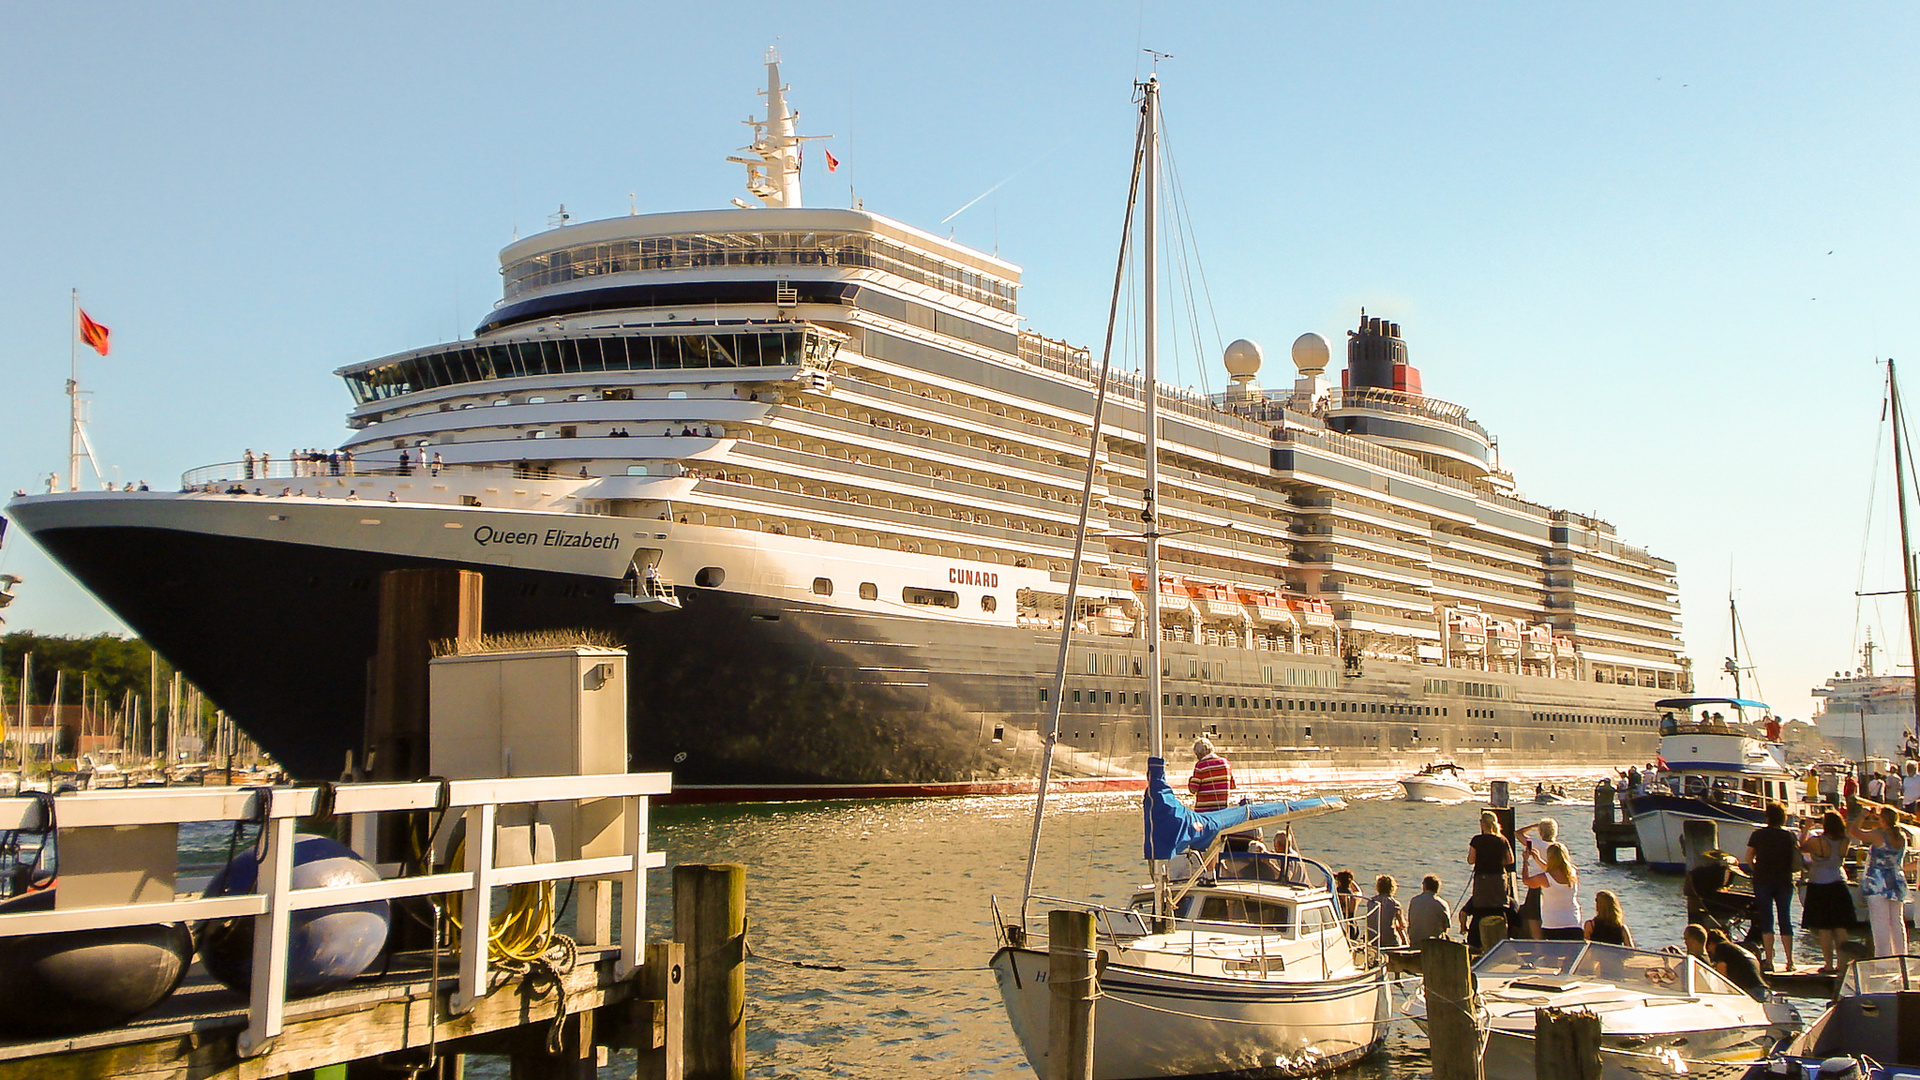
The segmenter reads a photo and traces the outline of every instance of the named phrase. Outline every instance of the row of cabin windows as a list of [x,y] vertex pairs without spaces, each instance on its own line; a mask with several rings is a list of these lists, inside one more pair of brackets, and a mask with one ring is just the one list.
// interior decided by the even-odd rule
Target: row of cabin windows
[[[1163,693],[1163,706],[1251,709],[1269,711],[1336,713],[1369,713],[1385,715],[1425,716],[1450,716],[1448,707],[1371,702],[1316,701],[1175,693]],[[1072,704],[1116,704],[1115,692],[1110,690],[1072,690]],[[1050,689],[1041,686],[1038,691],[1038,702],[1047,703]],[[1141,705],[1144,697],[1135,691],[1131,696],[1131,705]],[[1129,704],[1129,692],[1120,691],[1117,704]]]
[[[957,593],[951,590],[931,589],[910,586],[902,589],[902,601],[909,604],[955,608],[959,608],[959,598]],[[834,585],[831,579],[817,576],[812,583],[812,593],[828,598],[833,595]],[[858,595],[861,600],[875,601],[880,597],[877,584],[863,581],[859,586]],[[990,613],[997,610],[997,598],[991,594],[983,594],[980,599],[981,611]]]

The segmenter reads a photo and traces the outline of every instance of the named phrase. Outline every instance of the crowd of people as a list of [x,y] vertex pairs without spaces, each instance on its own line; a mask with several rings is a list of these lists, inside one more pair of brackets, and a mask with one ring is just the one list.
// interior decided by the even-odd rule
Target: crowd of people
[[[1795,968],[1792,910],[1798,873],[1808,878],[1801,916],[1803,930],[1813,931],[1822,951],[1821,975],[1835,972],[1857,919],[1844,863],[1853,845],[1865,846],[1859,886],[1867,908],[1875,956],[1902,955],[1908,948],[1904,909],[1907,891],[1905,868],[1913,857],[1895,805],[1868,806],[1848,796],[1849,816],[1831,809],[1818,819],[1804,814],[1796,832],[1787,828],[1788,809],[1777,800],[1766,805],[1765,824],[1746,837],[1744,862],[1752,882],[1751,929],[1744,943],[1732,941],[1722,929],[1694,921],[1685,929],[1683,946],[1750,993],[1765,994],[1765,974],[1780,958],[1788,972]],[[1424,875],[1420,892],[1403,904],[1393,875],[1376,876],[1374,894],[1365,898],[1352,870],[1334,872],[1334,889],[1348,923],[1382,948],[1414,947],[1457,927],[1477,950],[1485,920],[1503,918],[1511,935],[1537,940],[1584,940],[1635,947],[1618,894],[1608,889],[1593,893],[1593,914],[1583,918],[1578,874],[1554,818],[1545,818],[1507,834],[1494,810],[1486,810],[1464,853],[1470,879],[1457,914],[1441,894],[1443,881],[1437,874]],[[1234,786],[1231,766],[1207,738],[1194,742],[1195,764],[1188,784],[1198,810],[1220,809],[1230,804]],[[1688,876],[1689,896],[1724,888],[1732,867],[1716,862]],[[1920,798],[1920,777],[1909,761],[1899,782]],[[1719,883],[1703,884],[1699,872],[1717,871]],[[1637,766],[1625,778],[1631,789],[1640,783]]]

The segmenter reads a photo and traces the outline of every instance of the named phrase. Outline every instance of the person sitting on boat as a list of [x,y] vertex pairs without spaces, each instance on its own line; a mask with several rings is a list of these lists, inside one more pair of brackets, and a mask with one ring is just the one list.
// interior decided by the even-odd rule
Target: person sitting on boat
[[1406,916],[1408,945],[1418,948],[1426,939],[1443,936],[1452,925],[1453,917],[1447,902],[1439,895],[1443,881],[1436,875],[1428,874],[1423,877],[1421,891],[1406,904]]
[[1222,809],[1228,806],[1234,785],[1230,763],[1218,753],[1209,739],[1201,737],[1192,744],[1196,762],[1189,780],[1189,788],[1194,798],[1194,808],[1199,811]]
[[1397,882],[1391,875],[1383,874],[1376,878],[1376,894],[1368,900],[1368,923],[1369,935],[1375,944],[1382,949],[1406,947],[1407,939],[1407,925],[1404,910],[1394,895],[1397,889]]
[[1632,948],[1634,945],[1630,929],[1626,926],[1617,894],[1611,890],[1599,890],[1595,896],[1595,915],[1585,923],[1584,931],[1586,940]]
[[1357,917],[1358,907],[1361,897],[1361,891],[1351,870],[1342,869],[1334,873],[1335,890],[1340,902],[1343,920],[1351,925]]
[[1571,865],[1566,845],[1555,842],[1548,845],[1538,873],[1525,879],[1527,885],[1540,889],[1540,931],[1543,940],[1584,940],[1585,934],[1577,896],[1578,873]]
[[1731,942],[1725,932],[1717,928],[1709,930],[1697,924],[1689,924],[1683,932],[1688,952],[1712,967],[1757,1000],[1762,1001],[1766,999],[1769,989],[1757,957],[1744,948]]
[[1537,782],[1535,795],[1537,800],[1545,798],[1546,793],[1545,784]]
[[1660,735],[1668,735],[1676,733],[1678,729],[1678,722],[1672,712],[1668,711],[1662,714],[1659,726]]
[[1512,846],[1502,832],[1498,817],[1491,809],[1481,813],[1479,834],[1470,839],[1466,861],[1473,871],[1468,903],[1461,911],[1462,927],[1467,933],[1470,948],[1477,950],[1479,946],[1479,924],[1489,917],[1507,917],[1512,907],[1511,871],[1514,865]]

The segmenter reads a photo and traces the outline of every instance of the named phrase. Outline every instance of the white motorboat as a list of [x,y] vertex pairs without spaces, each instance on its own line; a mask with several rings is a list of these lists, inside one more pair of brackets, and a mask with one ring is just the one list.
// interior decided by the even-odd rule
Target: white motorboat
[[[1798,1011],[1784,1000],[1757,1001],[1711,967],[1691,956],[1578,941],[1506,941],[1486,953],[1472,968],[1487,1027],[1484,1061],[1487,1080],[1531,1080],[1535,1075],[1534,1049],[1535,1011],[1542,1008],[1585,1009],[1600,1016],[1602,1073],[1605,1080],[1637,1080],[1685,1075],[1700,1080],[1731,1080],[1744,1075],[1801,1029]],[[1404,1010],[1425,1027],[1424,990],[1410,999]]]
[[[1260,827],[1344,807],[1340,798],[1319,797],[1198,812],[1186,807],[1172,789],[1163,758],[1162,665],[1155,659],[1162,605],[1146,602],[1145,627],[1149,748],[1145,851],[1153,883],[1127,910],[1036,896],[1032,886],[1058,731],[1072,627],[1061,628],[1027,876],[1017,917],[1006,919],[994,910],[1000,941],[991,963],[1012,1028],[1036,1074],[1049,1078],[1061,1065],[1050,1058],[1049,948],[1027,921],[1036,904],[1094,913],[1097,993],[1092,1020],[1091,1070],[1095,1080],[1159,1077],[1291,1077],[1323,1073],[1358,1060],[1382,1044],[1391,1016],[1390,984],[1384,959],[1374,947],[1355,943],[1341,919],[1331,871],[1295,854],[1225,853],[1230,838],[1250,838]],[[1157,79],[1143,84],[1137,165],[1144,226],[1144,383],[1155,387],[1155,245],[1159,107]],[[1145,506],[1158,506],[1157,393],[1145,395]],[[1084,500],[1064,610],[1075,610],[1088,527]],[[1159,526],[1149,512],[1144,537],[1146,582],[1159,582]],[[1101,436],[1096,405],[1093,438]],[[1083,483],[1093,484],[1092,462]]]
[[1476,797],[1476,793],[1468,781],[1465,769],[1450,761],[1430,763],[1417,773],[1397,781],[1404,787],[1407,801],[1426,802],[1459,802]]
[[[1722,846],[1738,851],[1749,833],[1765,824],[1764,810],[1769,801],[1781,801],[1793,815],[1799,810],[1803,788],[1786,762],[1784,745],[1755,738],[1745,733],[1745,710],[1767,711],[1765,703],[1738,698],[1687,697],[1660,700],[1655,707],[1683,712],[1686,720],[1669,716],[1663,723],[1660,753],[1662,769],[1627,797],[1644,861],[1655,870],[1680,871],[1687,867],[1681,842],[1686,820],[1713,821],[1723,834]],[[1735,708],[1737,718],[1730,723],[1715,713],[1704,719],[1694,717],[1693,709],[1718,705]]]
[[[1920,1075],[1920,956],[1906,955],[1853,961],[1842,976],[1835,997],[1826,1011],[1782,1052],[1769,1060],[1764,1075],[1784,1080],[1813,1080],[1825,1076],[1848,1076],[1864,1080],[1912,1080]],[[1823,1072],[1836,1057],[1850,1062],[1853,1072]]]

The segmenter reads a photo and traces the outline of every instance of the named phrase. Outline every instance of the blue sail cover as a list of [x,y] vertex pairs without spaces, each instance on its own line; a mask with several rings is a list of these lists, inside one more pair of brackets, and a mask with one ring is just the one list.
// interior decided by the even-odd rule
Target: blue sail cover
[[1343,806],[1345,801],[1339,796],[1323,796],[1259,803],[1245,803],[1218,810],[1199,812],[1186,806],[1170,786],[1163,758],[1149,758],[1148,785],[1143,802],[1145,819],[1144,858],[1151,860],[1168,860],[1189,849],[1205,849],[1221,832],[1252,820],[1323,808]]

